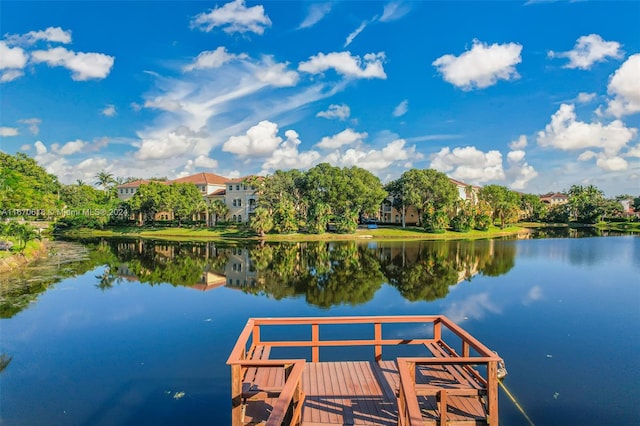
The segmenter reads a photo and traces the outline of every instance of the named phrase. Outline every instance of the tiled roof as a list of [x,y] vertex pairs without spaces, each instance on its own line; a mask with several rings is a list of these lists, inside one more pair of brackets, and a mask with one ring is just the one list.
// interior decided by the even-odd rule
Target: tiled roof
[[223,185],[230,180],[225,177],[212,173],[207,173],[203,172],[173,180],[172,183],[189,183],[200,184]]
[[228,179],[227,178],[226,183],[243,183],[249,179],[254,177],[253,175],[250,175],[242,177]]
[[[117,188],[129,188],[133,187],[136,188],[142,185],[149,184],[152,180],[141,179],[139,180],[138,180],[119,185],[117,185]],[[154,182],[162,184],[168,184],[171,182],[167,181],[153,181]]]
[[458,186],[465,187],[465,188],[469,186],[470,186],[477,189],[481,188],[480,186],[468,184],[449,177],[449,180],[453,183]]
[[216,196],[225,195],[226,193],[226,189],[218,189],[206,195],[209,196]]

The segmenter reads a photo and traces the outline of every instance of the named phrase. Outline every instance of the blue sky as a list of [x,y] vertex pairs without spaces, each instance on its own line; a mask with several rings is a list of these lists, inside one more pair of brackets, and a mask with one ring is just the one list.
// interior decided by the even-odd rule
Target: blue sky
[[67,184],[81,179],[91,183],[97,171],[104,169],[118,176],[174,178],[206,170],[231,177],[295,168],[306,169],[321,162],[367,168],[386,182],[410,168],[435,168],[461,181],[481,185],[496,183],[524,192],[537,193],[566,190],[573,184],[594,184],[610,196],[640,193],[640,2],[565,2],[561,1],[497,2],[242,2],[1,2],[0,75],[0,148],[7,153],[26,152]]

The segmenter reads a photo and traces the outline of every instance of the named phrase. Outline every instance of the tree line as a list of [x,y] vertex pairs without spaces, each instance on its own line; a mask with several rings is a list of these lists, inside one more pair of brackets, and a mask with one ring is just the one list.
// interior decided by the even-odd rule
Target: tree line
[[[443,173],[430,169],[410,169],[394,180],[385,185],[372,173],[357,166],[341,168],[322,163],[306,171],[295,170],[277,171],[269,176],[252,178],[247,184],[254,186],[259,204],[249,224],[260,236],[268,232],[283,233],[304,232],[321,233],[329,229],[344,233],[353,233],[362,219],[376,217],[383,202],[390,203],[401,214],[403,227],[406,209],[411,205],[418,213],[417,224],[429,232],[442,232],[447,228],[462,232],[472,229],[486,230],[493,222],[502,227],[518,221],[596,223],[604,217],[614,217],[622,215],[620,200],[633,197],[622,195],[608,200],[596,186],[573,185],[566,193],[569,203],[550,207],[542,203],[537,195],[519,193],[499,185],[490,185],[480,188],[469,187],[464,189],[466,199],[461,199],[458,187]],[[207,204],[194,184],[165,184],[166,177],[154,178],[149,184],[141,185],[133,196],[125,202],[117,198],[117,185],[139,179],[116,177],[105,169],[98,172],[92,185],[80,180],[70,185],[61,184],[55,175],[47,173],[34,159],[23,153],[12,155],[0,152],[0,205],[3,217],[25,217],[36,211],[38,218],[57,220],[60,226],[79,226],[97,228],[110,224],[128,224],[133,215],[141,225],[154,224],[158,213],[167,211],[171,215],[163,222],[177,226],[197,224],[211,226],[226,219],[228,209],[220,199]],[[633,198],[634,209],[640,212],[640,196]],[[204,212],[205,221],[193,222],[191,218]]]

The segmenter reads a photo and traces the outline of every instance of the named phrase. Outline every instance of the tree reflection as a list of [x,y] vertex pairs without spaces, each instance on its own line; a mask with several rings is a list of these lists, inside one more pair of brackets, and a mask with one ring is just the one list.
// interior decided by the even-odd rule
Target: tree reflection
[[[329,242],[271,243],[244,245],[215,242],[195,243],[124,239],[102,239],[82,242],[88,250],[85,258],[52,267],[51,273],[34,281],[24,276],[25,285],[0,287],[0,317],[8,318],[25,308],[52,284],[63,278],[84,273],[100,266],[104,267],[95,274],[96,287],[104,291],[126,282],[138,282],[154,286],[162,283],[206,290],[223,285],[251,294],[262,295],[276,299],[304,297],[308,304],[324,308],[345,304],[356,305],[370,301],[385,282],[396,288],[409,301],[430,301],[447,296],[451,286],[480,274],[494,277],[506,273],[514,266],[516,245],[507,241],[408,242],[403,243],[350,241]],[[43,274],[40,269],[33,274]]]

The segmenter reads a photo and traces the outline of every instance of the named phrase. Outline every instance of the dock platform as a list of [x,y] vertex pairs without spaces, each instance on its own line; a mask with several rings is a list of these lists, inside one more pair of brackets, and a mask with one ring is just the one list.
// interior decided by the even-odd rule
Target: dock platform
[[[343,425],[444,425],[498,425],[498,385],[497,368],[502,359],[445,316],[388,316],[381,317],[253,318],[247,322],[227,362],[231,366],[232,425],[293,425],[316,426]],[[293,348],[299,354],[301,350],[311,352],[304,358],[275,357],[274,352],[285,355]],[[348,348],[364,349],[359,351],[343,351],[327,353],[329,360],[321,361],[320,352],[330,352],[330,348]],[[398,335],[401,329],[416,331],[420,336],[413,338]],[[264,339],[264,334],[292,336],[290,340]],[[320,338],[322,328],[322,336],[334,337],[337,326],[346,329],[336,338]],[[383,348],[394,346],[388,359],[383,356]],[[291,333],[296,328],[308,328],[309,332]],[[370,350],[370,360],[360,355]],[[370,328],[370,333],[363,333],[363,327]],[[280,327],[283,331],[273,333],[275,327]]]

